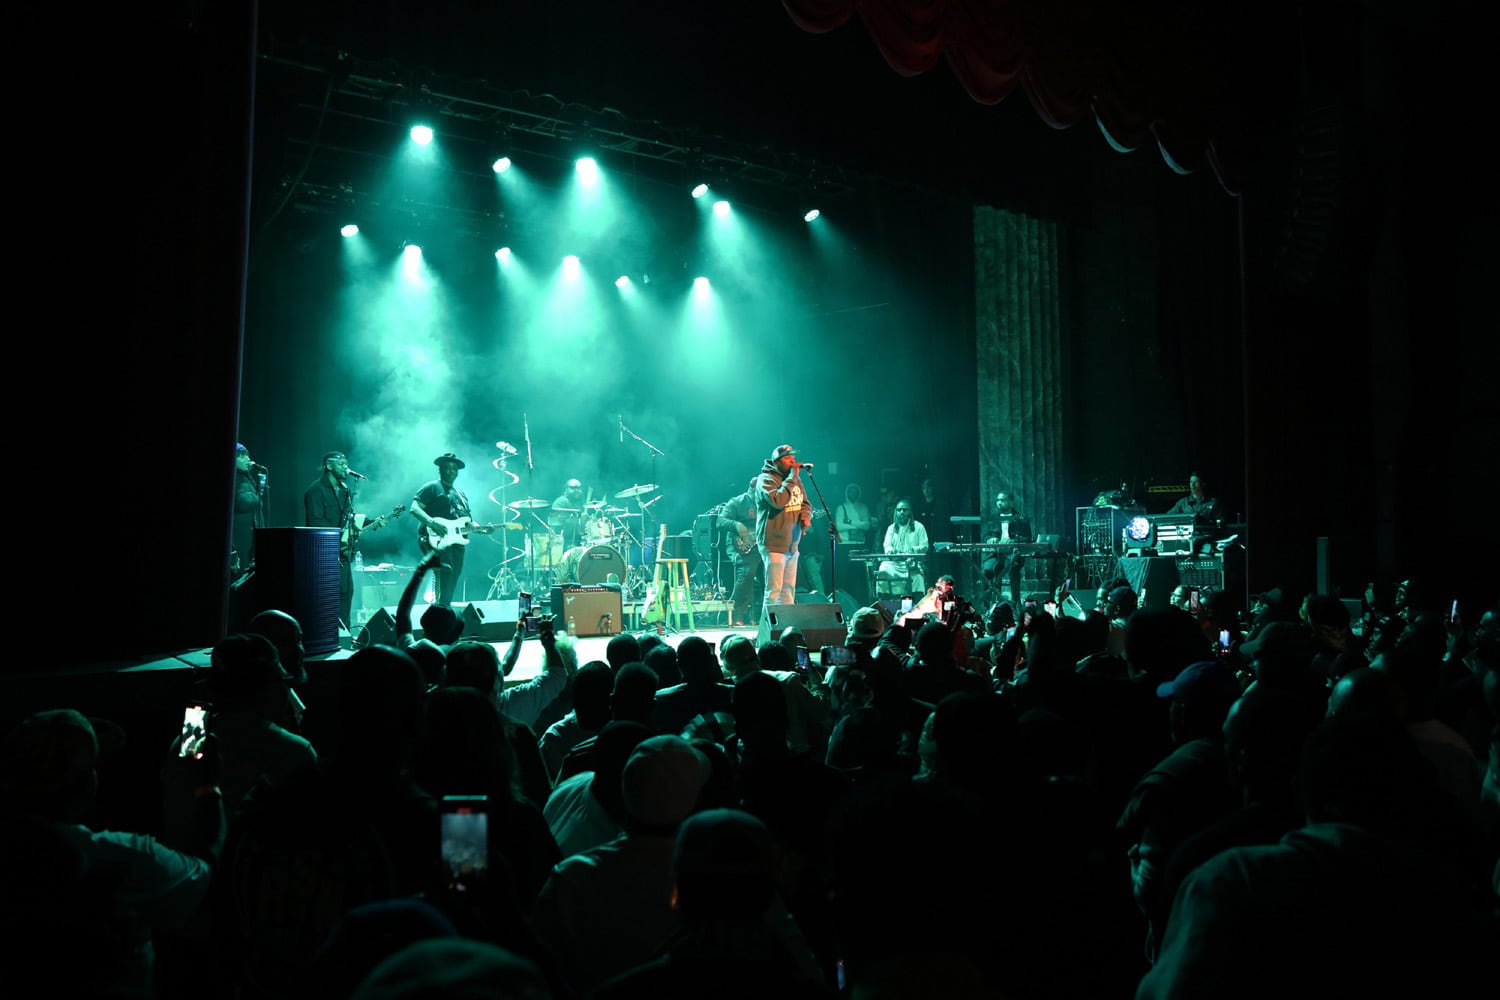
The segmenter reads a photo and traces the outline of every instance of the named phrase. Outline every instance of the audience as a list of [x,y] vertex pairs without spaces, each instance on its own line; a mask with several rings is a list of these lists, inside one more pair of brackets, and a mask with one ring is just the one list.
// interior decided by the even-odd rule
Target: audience
[[[444,615],[423,619],[426,642],[399,641],[304,666],[298,622],[274,610],[217,643],[191,695],[212,707],[201,755],[123,754],[125,729],[68,710],[25,715],[0,748],[0,906],[6,965],[20,983],[68,970],[66,988],[104,996],[413,996],[469,990],[526,997],[827,996],[1253,996],[1271,992],[1448,993],[1483,982],[1500,914],[1500,668],[1495,600],[1433,606],[1418,579],[1386,591],[1377,581],[1356,620],[1336,595],[1271,588],[1243,620],[1216,594],[1211,618],[1139,608],[1121,580],[1107,583],[1099,609],[1050,615],[1029,601],[1018,622],[1000,615],[966,664],[955,657],[953,633],[935,621],[893,626],[881,607],[862,608],[850,619],[847,656],[799,669],[795,631],[762,645],[730,634],[718,653],[703,637],[613,636],[581,670],[571,641],[465,642]],[[454,877],[439,853],[439,802],[449,795],[484,796],[489,864],[482,877]],[[143,823],[114,823],[114,796],[151,803]],[[301,736],[296,691],[310,668],[314,728]],[[536,678],[506,686],[523,650],[543,662]],[[180,701],[154,707],[150,726],[180,725]]]

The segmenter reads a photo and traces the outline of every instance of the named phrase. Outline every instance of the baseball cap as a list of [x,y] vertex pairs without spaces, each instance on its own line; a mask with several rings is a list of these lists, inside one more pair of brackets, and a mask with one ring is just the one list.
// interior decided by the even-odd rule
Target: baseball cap
[[637,745],[624,767],[621,781],[624,805],[628,814],[639,823],[654,827],[674,826],[692,813],[702,789],[710,777],[711,764],[707,756],[682,737],[674,735],[660,735],[646,739]]
[[849,638],[877,640],[883,635],[886,626],[886,620],[880,609],[873,607],[864,607],[855,612],[849,623]]
[[791,444],[782,444],[775,449],[772,454],[771,459],[773,461],[788,455],[795,456],[797,451]]
[[1160,684],[1157,688],[1158,697],[1172,698],[1187,704],[1226,698],[1231,700],[1241,693],[1234,670],[1227,664],[1218,660],[1207,660],[1193,663],[1180,672],[1174,680]]

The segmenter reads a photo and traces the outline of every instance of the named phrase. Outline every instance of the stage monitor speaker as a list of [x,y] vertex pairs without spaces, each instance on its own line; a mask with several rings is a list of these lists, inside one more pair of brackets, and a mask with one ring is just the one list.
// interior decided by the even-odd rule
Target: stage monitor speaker
[[394,615],[387,609],[383,607],[377,609],[367,621],[358,629],[353,644],[357,650],[374,645],[398,645],[396,627]]
[[789,604],[768,606],[761,618],[758,640],[761,644],[777,639],[787,627],[796,627],[804,636],[809,650],[815,652],[828,645],[844,646],[847,634],[842,607],[836,604],[821,603],[817,604]]
[[569,618],[573,620],[577,636],[582,637],[612,636],[620,633],[623,620],[623,602],[619,586],[596,586],[554,586],[551,591],[551,602],[556,628],[559,632],[565,630]]
[[519,600],[494,600],[474,601],[464,607],[461,616],[464,626],[461,638],[493,643],[509,641],[514,637],[519,611]]
[[340,572],[339,557],[339,530],[334,528],[282,527],[255,529],[256,564],[253,576],[251,601],[256,611],[275,609],[291,614],[302,627],[305,653],[309,656],[329,655],[339,649]]

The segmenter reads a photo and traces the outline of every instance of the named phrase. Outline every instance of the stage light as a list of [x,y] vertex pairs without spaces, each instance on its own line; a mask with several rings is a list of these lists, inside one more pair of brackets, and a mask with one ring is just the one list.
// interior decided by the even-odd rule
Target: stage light
[[692,189],[691,194],[694,199],[698,199],[706,195],[709,189],[708,185],[704,183],[700,183]]
[[730,203],[726,200],[718,200],[713,205],[713,210],[716,215],[722,218],[727,217],[731,211]]
[[599,177],[599,170],[597,162],[592,157],[583,157],[576,161],[575,168],[579,181],[584,184],[589,185],[596,183]]
[[511,257],[511,249],[508,247],[502,247],[495,252],[496,258],[502,263],[508,263]]
[[805,222],[812,222],[819,218],[821,213],[818,209],[814,208],[806,212],[803,217]]
[[408,258],[419,258],[422,254],[422,248],[416,244],[407,242],[403,244],[402,249],[403,254]]
[[706,295],[710,289],[710,280],[705,276],[697,276],[693,282],[693,288],[695,293],[701,295]]
[[495,173],[503,173],[511,168],[512,162],[508,156],[502,156],[494,161],[492,168]]
[[614,283],[617,288],[623,289],[628,288],[631,284],[631,278],[627,275],[621,275],[616,279]]
[[359,233],[359,229],[357,225],[353,224],[347,224],[340,229],[340,232],[343,237],[348,238],[355,236]]
[[1138,515],[1131,518],[1122,530],[1122,543],[1126,552],[1139,555],[1154,554],[1155,542],[1155,528],[1153,523],[1148,517]]
[[410,131],[410,136],[412,140],[419,145],[428,145],[433,141],[434,133],[432,128],[424,124],[420,124],[412,127]]
[[575,276],[579,273],[580,267],[580,259],[575,255],[566,255],[563,260],[563,270],[565,275],[571,276]]

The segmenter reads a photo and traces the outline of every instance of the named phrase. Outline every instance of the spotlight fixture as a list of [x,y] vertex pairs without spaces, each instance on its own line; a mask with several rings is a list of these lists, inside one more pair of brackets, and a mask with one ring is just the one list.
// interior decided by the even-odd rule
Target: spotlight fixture
[[346,238],[353,237],[359,233],[359,229],[357,225],[351,223],[343,226],[340,230],[341,235]]
[[621,275],[616,279],[614,283],[617,288],[624,289],[630,286],[632,282],[628,275]]
[[591,157],[581,157],[575,163],[575,168],[579,181],[585,184],[591,184],[597,181],[599,177],[599,168],[596,160]]
[[1127,554],[1144,555],[1154,554],[1155,544],[1155,526],[1147,516],[1138,515],[1131,518],[1122,529],[1122,543]]
[[496,258],[503,263],[508,263],[511,257],[511,250],[508,246],[499,248],[495,253]]
[[716,215],[722,218],[728,217],[731,211],[731,204],[726,200],[718,200],[713,205],[713,210]]
[[816,208],[811,208],[803,216],[805,222],[811,223],[820,217],[820,211]]
[[708,193],[709,188],[706,183],[700,183],[691,189],[691,194],[694,199],[699,199]]
[[412,127],[409,134],[413,142],[424,146],[429,144],[433,141],[434,135],[434,131],[429,125],[423,124],[417,124]]
[[498,174],[506,172],[511,167],[512,163],[511,159],[507,156],[501,156],[494,161],[492,165],[493,171]]

